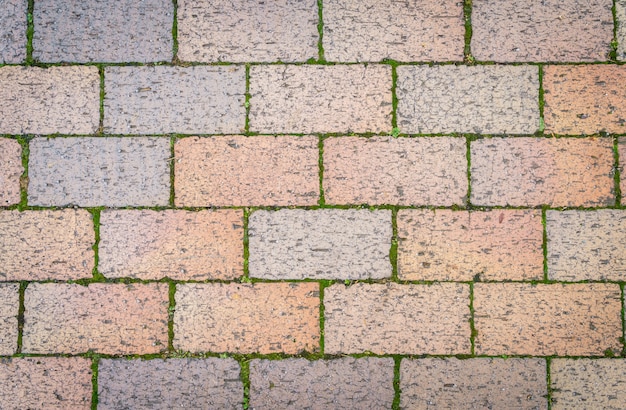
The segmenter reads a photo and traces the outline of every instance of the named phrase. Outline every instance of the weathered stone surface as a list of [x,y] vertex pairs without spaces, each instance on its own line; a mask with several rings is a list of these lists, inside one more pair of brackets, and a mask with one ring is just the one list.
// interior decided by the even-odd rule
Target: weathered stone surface
[[9,206],[20,202],[20,178],[24,170],[21,159],[22,148],[17,140],[6,138],[0,138],[0,206]]
[[21,63],[26,59],[27,43],[27,38],[26,34],[27,28],[27,21],[26,17],[28,5],[28,0],[0,0],[0,64],[16,64]]
[[35,138],[30,143],[28,201],[29,205],[57,206],[76,205],[86,207],[107,206],[111,207],[130,206],[165,206],[169,204],[170,188],[170,142],[168,138],[160,137],[80,137],[78,138]]
[[[19,284],[9,283],[11,284],[0,284],[0,355],[11,355],[15,353],[18,346],[18,319],[17,319],[19,308]],[[0,389],[0,405],[2,402],[2,389]],[[0,380],[2,377],[0,371]]]
[[445,205],[464,204],[467,196],[467,164],[465,139],[442,137],[433,138],[351,137],[340,137],[324,139],[324,193],[326,202],[332,204],[361,204],[365,203],[373,205],[387,204],[410,205]]
[[309,361],[305,359],[265,360],[251,360],[250,365],[250,407],[257,409],[269,409],[288,408],[296,404],[300,408],[351,409],[391,409],[394,397],[393,380],[394,364],[393,359],[369,357],[359,358],[345,357],[337,359]]
[[419,65],[397,67],[398,80],[396,92],[398,97],[398,126],[403,133],[449,133],[460,132],[482,134],[504,133],[513,134],[531,134],[538,130],[540,121],[538,100],[539,90],[538,68],[533,66],[466,66],[444,65],[438,66]]
[[617,54],[617,59],[622,61],[626,60],[626,0],[615,0],[614,5],[615,3],[616,31],[616,38],[618,43]]

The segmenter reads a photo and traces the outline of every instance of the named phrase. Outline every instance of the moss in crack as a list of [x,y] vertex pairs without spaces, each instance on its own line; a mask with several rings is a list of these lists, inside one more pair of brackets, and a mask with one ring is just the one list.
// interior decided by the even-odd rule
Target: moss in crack
[[551,374],[551,358],[547,356],[546,361],[546,379],[547,395],[546,400],[547,398],[547,403],[548,409],[552,409],[552,395]]
[[467,64],[475,64],[476,61],[472,55],[471,50],[472,26],[471,18],[472,14],[472,0],[464,0],[463,5],[463,9],[465,28],[465,34],[464,41],[465,39],[464,52],[464,62]]
[[243,231],[244,229],[243,238],[243,275],[240,282],[250,283],[249,272],[249,218],[251,211],[248,207],[243,210]]
[[17,139],[21,147],[21,161],[23,169],[23,173],[20,177],[20,202],[18,205],[18,209],[21,211],[25,210],[28,206],[28,194],[29,176],[28,178],[29,170],[29,155],[30,157],[29,141],[33,138],[26,136],[18,136]]
[[[623,193],[621,191],[621,180],[622,176],[620,170],[619,140],[619,137],[614,137],[613,145],[614,157],[613,175],[614,181],[615,199],[615,203],[616,207],[622,207],[622,197]],[[626,162],[626,158],[620,160]]]
[[392,410],[396,410],[400,409],[401,389],[400,388],[400,369],[402,357],[400,356],[394,356],[394,375],[393,379],[394,397],[392,405]]
[[618,46],[619,46],[617,37],[618,33],[618,29],[620,24],[619,20],[617,16],[616,0],[612,0],[612,6],[611,10],[614,24],[613,27],[613,36],[610,45],[610,51],[608,57],[609,61],[616,61],[618,56]]
[[475,356],[475,340],[477,335],[477,331],[475,325],[474,297],[474,283],[470,281],[469,286],[469,306],[468,304],[470,314],[469,317],[469,321],[471,333],[470,335],[471,353],[472,356]]
[[250,64],[245,64],[245,100],[244,104],[245,110],[245,116],[244,135],[251,136],[250,129],[250,101],[251,97],[250,92]]
[[172,44],[172,62],[178,62],[178,27],[177,23],[178,19],[178,4],[177,0],[172,0],[173,6],[173,17],[172,28],[171,32],[173,41]]
[[398,99],[396,89],[397,91],[397,85],[398,79],[397,70],[398,64],[396,61],[388,60],[387,63],[391,65],[392,83],[391,91],[392,97],[392,134],[394,137],[398,137],[400,133],[400,129],[398,128],[397,117]]
[[33,47],[34,25],[33,15],[34,11],[34,0],[28,0],[27,11],[26,20],[27,18],[26,43],[26,59],[25,61],[26,65],[31,65],[34,63],[33,56]]
[[99,126],[96,135],[102,136],[104,133],[104,111],[105,89],[105,69],[103,65],[98,65],[99,78],[100,80],[99,87]]
[[250,374],[249,359],[241,358],[243,359],[238,360],[241,367],[240,376],[243,386],[243,390],[242,405],[244,410],[249,409],[250,403]]
[[549,282],[548,261],[548,246],[547,223],[547,206],[542,206],[542,212],[541,216],[542,220],[542,241],[543,263],[543,278],[545,282]]
[[25,305],[25,292],[29,282],[21,281],[19,285],[19,298],[18,313],[17,317],[18,327],[17,344],[16,353],[19,354],[22,352],[23,332],[24,323]]
[[543,82],[543,66],[539,64],[538,69],[538,76],[539,86],[538,97],[539,119],[539,131],[534,135],[539,136],[543,136],[545,128],[544,113],[544,108],[545,104]]
[[176,283],[170,280],[169,285],[168,296],[169,300],[168,311],[168,352],[175,352],[173,344],[174,338],[174,317],[176,305],[175,292],[176,294]]
[[92,248],[94,252],[94,266],[92,272],[92,278],[88,283],[102,282],[106,282],[106,278],[100,273],[98,269],[99,261],[99,254],[100,232],[100,220],[101,212],[105,207],[100,207],[98,208],[88,208],[87,210],[91,213],[94,226],[94,231],[95,235],[94,244]]
[[319,179],[319,186],[320,196],[318,202],[319,206],[325,206],[325,198],[323,182],[324,174],[324,164],[323,160],[324,150],[324,137],[320,135],[319,137],[318,144],[319,157],[318,161]]
[[92,371],[92,393],[91,410],[97,410],[99,398],[98,397],[98,369],[100,358],[96,355],[92,359],[91,369]]
[[389,254],[390,261],[392,268],[392,281],[397,282],[399,281],[398,274],[398,235],[397,220],[398,208],[394,207],[391,211],[392,211],[392,233],[391,244]]
[[176,137],[172,136],[170,140],[170,157],[168,160],[168,164],[170,168],[170,176],[169,174],[170,184],[169,206],[175,208],[175,159],[176,161],[175,155],[175,151]]
[[318,10],[318,22],[317,27],[319,39],[318,37],[318,58],[319,62],[326,62],[325,55],[323,44],[323,33],[324,29],[323,12],[323,0],[317,0]]

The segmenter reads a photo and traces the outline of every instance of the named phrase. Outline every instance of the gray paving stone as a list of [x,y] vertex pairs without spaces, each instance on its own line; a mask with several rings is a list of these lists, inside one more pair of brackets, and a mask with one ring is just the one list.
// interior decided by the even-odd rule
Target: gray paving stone
[[27,19],[26,17],[28,4],[28,0],[0,0],[0,63],[16,64],[21,63],[26,59],[27,43]]

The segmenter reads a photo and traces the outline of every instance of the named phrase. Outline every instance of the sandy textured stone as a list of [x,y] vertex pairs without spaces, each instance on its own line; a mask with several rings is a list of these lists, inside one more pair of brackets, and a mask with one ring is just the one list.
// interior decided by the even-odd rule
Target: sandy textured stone
[[444,283],[429,285],[401,285],[393,283],[377,284],[358,283],[350,286],[335,284],[325,289],[324,295],[325,317],[325,354],[341,354],[362,353],[368,351],[377,354],[469,354],[471,349],[470,340],[469,309],[469,286],[464,284]]
[[504,409],[508,408],[525,409],[547,409],[546,363],[544,359],[526,358],[520,359],[476,358],[461,360],[454,358],[426,358],[417,360],[402,359],[400,370],[401,409],[458,408],[462,402],[462,408]]
[[25,292],[25,319],[22,352],[27,353],[66,353],[73,354],[91,351],[104,354],[151,354],[166,350],[168,342],[168,285],[163,283],[141,284],[114,284],[96,283],[85,286],[73,284],[41,283],[30,283]]
[[194,137],[177,140],[175,148],[176,202],[177,206],[272,206],[317,205],[319,196],[318,139],[312,136],[299,137],[289,136],[269,137],[220,136],[203,138]]
[[541,210],[497,210],[482,212],[414,209],[416,210],[400,210],[397,215],[398,235],[398,277],[402,280],[421,280],[470,281],[476,278],[482,280],[543,280],[543,231]]
[[616,22],[616,38],[618,43],[617,54],[617,59],[622,61],[626,60],[626,0],[617,0],[613,3],[615,4]]
[[570,206],[609,206],[615,204],[615,198],[613,174],[613,141],[609,138],[587,138],[567,139],[527,138],[492,138],[478,140],[471,143],[471,201],[472,205],[515,206],[536,206],[545,204],[553,207]]
[[250,365],[250,407],[256,409],[268,409],[289,408],[296,404],[298,408],[351,409],[391,409],[394,397],[393,380],[394,364],[393,359],[369,357],[359,358],[345,357],[340,359],[310,361],[301,358],[280,360],[251,360]]
[[[19,284],[0,284],[0,355],[11,355],[15,353],[17,348],[18,334],[18,319],[17,319],[19,308]],[[2,394],[0,391],[0,405],[2,402]],[[0,379],[3,377],[0,374]]]
[[495,355],[531,355],[538,356],[561,355],[603,355],[608,348],[619,353],[622,347],[620,340],[622,335],[620,290],[617,284],[563,284],[477,283],[474,287],[474,298],[473,302],[475,326],[477,333],[475,343],[476,354]]
[[608,0],[574,0],[570,1],[552,0],[493,1],[487,0],[474,0],[472,4],[472,35],[471,48],[472,54],[477,60],[504,62],[536,62],[547,61],[570,62],[607,61],[613,34],[612,2]]
[[28,210],[21,212],[16,210],[0,212],[0,280],[27,280],[63,280],[91,278],[94,265],[94,252],[92,248],[95,242],[94,226],[91,215],[87,210],[71,209],[61,210]]
[[22,148],[17,140],[5,138],[0,138],[0,206],[9,206],[20,202],[20,178],[24,170],[21,160]]
[[98,69],[94,66],[72,66],[43,68],[15,66],[0,67],[0,134],[90,134],[96,132],[99,126],[99,92],[100,87]]
[[531,134],[538,130],[540,121],[538,100],[539,90],[538,68],[534,66],[464,66],[446,65],[438,66],[419,65],[397,67],[398,80],[396,92],[398,97],[398,126],[403,133],[448,133],[459,132],[483,134],[499,133],[518,134]]
[[194,66],[188,67],[150,66],[136,67],[105,67],[104,132],[117,134],[210,133],[237,133],[243,131],[245,126],[245,71],[244,67],[224,66]]
[[392,84],[391,67],[383,65],[304,65],[300,66],[288,65],[262,65],[250,67],[250,130],[254,132],[267,133],[314,133],[351,132],[387,132],[391,130],[392,97],[391,90]]
[[320,209],[316,210],[284,209],[275,212],[261,210],[253,212],[249,218],[249,273],[251,277],[280,280],[289,279],[379,279],[392,276],[392,268],[389,257],[392,235],[391,211],[387,210],[372,211],[365,209]]
[[173,56],[172,26],[173,22],[173,3],[169,0],[117,0],[113,3],[100,0],[67,1],[59,0],[38,0],[34,3],[33,18],[34,25],[33,46],[33,59],[44,62],[146,62],[171,60]]
[[216,62],[220,61],[235,62],[303,62],[309,59],[318,57],[318,9],[316,0],[275,0],[271,1],[249,0],[214,1],[208,0],[180,0],[178,4],[178,57],[185,61]]
[[[626,199],[626,137],[622,137],[618,139],[619,171],[620,169],[620,189],[622,194]],[[626,200],[621,201],[626,205]]]
[[27,38],[26,34],[27,26],[27,21],[26,17],[28,4],[28,0],[0,0],[0,63],[15,64],[22,63],[26,57],[26,48]]
[[465,139],[442,137],[433,138],[351,137],[329,138],[324,140],[324,193],[326,202],[332,204],[361,204],[365,203],[373,205],[387,204],[410,205],[444,205],[465,204],[467,194],[467,164]]
[[601,131],[612,133],[626,133],[626,67],[614,65],[568,65],[564,66],[544,66],[543,83],[545,104],[544,109],[545,128],[546,133],[567,134],[592,134]]
[[238,284],[209,283],[177,285],[176,298],[176,312],[174,318],[174,348],[182,350],[196,352],[208,351],[212,352],[257,353],[265,354],[276,353],[296,354],[305,351],[314,352],[319,350],[319,285],[315,283],[272,283]]
[[99,272],[108,278],[130,277],[146,280],[156,280],[166,277],[176,280],[203,280],[212,279],[229,280],[243,275],[243,214],[241,210],[203,210],[196,212],[181,210],[106,210],[102,211],[100,221],[99,264]]
[[616,410],[623,409],[626,402],[626,361],[622,359],[553,359],[550,366],[552,395],[552,409],[556,410],[567,409],[607,409]]
[[233,359],[204,358],[206,359],[158,359],[148,360],[100,359],[98,371],[98,409],[120,409],[124,408],[161,409],[188,408],[199,409],[242,409],[243,385],[240,379],[240,365]]
[[169,204],[170,188],[170,142],[168,138],[160,137],[82,137],[80,138],[35,138],[30,143],[28,199],[29,205],[56,206],[76,205],[86,207],[107,206],[111,207],[128,206],[165,206]]
[[0,408],[7,410],[40,409],[83,409],[87,410],[91,408],[92,392],[92,381],[91,360],[79,357],[24,357],[22,358],[7,358],[0,360]]
[[324,32],[323,41],[325,56],[328,61],[352,62],[357,61],[380,61],[384,59],[391,59],[399,61],[459,61],[463,60],[465,30],[463,16],[463,3],[453,0],[448,0],[433,2],[400,2],[392,0],[369,0],[357,2],[346,0],[326,0],[323,4]]

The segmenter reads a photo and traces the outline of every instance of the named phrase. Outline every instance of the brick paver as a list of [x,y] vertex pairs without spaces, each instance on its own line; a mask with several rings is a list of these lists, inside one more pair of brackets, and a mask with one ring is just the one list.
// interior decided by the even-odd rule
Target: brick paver
[[516,206],[536,206],[544,204],[555,207],[564,206],[583,206],[587,207],[613,205],[615,201],[613,173],[613,141],[609,138],[587,138],[567,139],[521,138],[491,138],[476,140],[471,143],[471,203],[475,205]]
[[475,342],[476,354],[497,355],[505,354],[542,356],[557,355],[604,355],[606,350],[621,351],[621,309],[620,290],[618,284],[540,284],[496,283],[482,284],[474,284],[474,298],[473,302],[475,326],[477,333]]
[[394,365],[393,359],[369,357],[357,358],[346,357],[338,359],[309,361],[301,358],[277,361],[269,360],[252,360],[250,364],[250,407],[256,409],[267,409],[288,408],[295,405],[300,408],[353,409],[376,409],[391,408],[394,397],[393,381]]
[[6,138],[0,138],[0,206],[9,206],[20,202],[20,178],[24,170],[21,159],[22,149],[18,141]]
[[196,352],[209,351],[214,352],[259,353],[263,354],[276,353],[296,354],[305,351],[313,352],[319,350],[319,285],[315,283],[282,283],[232,284],[213,283],[209,284],[191,284],[177,285],[176,296],[176,312],[174,318],[174,348],[186,351]]
[[243,212],[239,210],[204,210],[196,212],[177,210],[154,211],[148,210],[104,210],[100,218],[99,272],[108,278],[130,277],[148,280],[160,279],[166,277],[177,280],[233,279],[243,275]]
[[403,138],[381,137],[364,138],[356,137],[325,138],[323,159],[324,169],[324,178],[323,182],[325,199],[328,204],[365,204],[376,205],[387,204],[410,205],[461,205],[465,203],[468,189],[467,174],[466,141],[462,138],[443,137],[437,138]]
[[243,385],[241,381],[239,364],[232,359],[205,358],[207,359],[159,359],[147,360],[101,359],[98,368],[98,409],[143,408],[200,408],[240,409],[243,396]]
[[286,136],[270,137],[219,136],[215,137],[199,138],[195,137],[178,140],[175,147],[176,201],[177,206],[243,206],[258,205],[273,206],[316,205],[319,197],[318,138],[313,136],[297,137]]
[[0,211],[0,276],[2,280],[63,280],[91,278],[94,265],[94,252],[92,248],[95,242],[94,226],[91,215],[88,211],[80,209],[62,209],[64,210],[10,211]]
[[402,132],[431,134],[460,132],[482,134],[502,133],[519,134],[531,134],[539,129],[539,107],[538,103],[539,87],[538,68],[533,66],[465,66],[445,65],[439,66],[418,65],[397,67],[398,80],[396,92],[398,99],[398,126]]
[[324,292],[325,322],[325,354],[344,354],[370,352],[377,354],[470,354],[470,338],[469,313],[469,286],[463,284],[443,283],[428,285],[372,284],[358,283],[350,286],[338,284],[326,288]]
[[528,358],[521,359],[515,358],[502,359],[494,358],[476,358],[461,360],[454,358],[426,358],[422,359],[402,359],[400,370],[401,408],[405,409],[414,408],[492,408],[547,409],[546,363],[543,359]]
[[[19,285],[14,283],[0,284],[0,355],[10,355],[16,352],[18,345],[18,319],[17,319],[19,307]],[[2,401],[2,394],[0,390],[0,404]]]
[[0,0],[0,64],[8,63],[9,64],[15,64],[22,63],[26,57],[26,47],[27,39],[26,35],[27,25],[27,21],[25,17],[27,13],[28,0]]
[[621,61],[626,60],[626,0],[617,0],[614,2],[615,6],[616,28],[616,38],[618,43],[617,54],[617,59]]
[[75,284],[33,283],[26,288],[25,297],[24,330],[22,352],[27,353],[83,353],[90,351],[106,354],[144,354],[157,353],[167,349],[168,337],[168,284],[112,284],[96,283],[85,286]]
[[399,210],[397,219],[398,231],[398,277],[402,280],[441,280],[470,281],[474,278],[485,280],[539,280],[543,278],[543,256],[542,243],[543,229],[540,210],[495,210],[488,212],[477,212],[442,210]]
[[266,279],[379,279],[392,276],[392,268],[389,258],[392,233],[391,212],[387,210],[373,211],[348,209],[291,210],[285,209],[275,212],[259,210],[249,216],[249,266],[250,276]]

